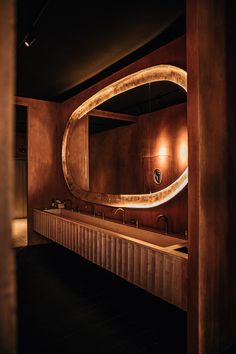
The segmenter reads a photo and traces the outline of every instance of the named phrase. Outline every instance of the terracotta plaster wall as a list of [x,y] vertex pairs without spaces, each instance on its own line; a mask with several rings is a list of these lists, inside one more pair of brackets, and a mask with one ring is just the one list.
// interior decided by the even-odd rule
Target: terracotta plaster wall
[[[60,127],[59,140],[62,145],[63,134],[68,120],[73,111],[83,102],[105,86],[127,75],[148,67],[160,64],[171,64],[186,69],[186,36],[182,36],[177,39],[158,49],[140,59],[106,78],[69,99],[65,101],[62,105],[60,120]],[[158,228],[160,230],[164,230],[165,225],[161,223],[158,226],[156,220],[158,214],[165,213],[168,217],[170,213],[175,216],[170,221],[170,230],[171,232],[184,234],[187,229],[187,187],[186,189],[172,200],[162,206],[150,209],[133,209],[126,210],[127,219],[139,218],[140,222],[147,226]],[[60,198],[64,199],[68,198],[72,200],[73,206],[78,206],[82,208],[84,203],[73,196],[68,189],[64,179],[63,173],[61,168],[60,173]],[[94,207],[98,210],[103,210],[107,217],[114,217],[121,218],[118,214],[114,216],[112,208],[97,205]],[[180,222],[176,221],[179,219],[180,212],[183,216]]]
[[142,192],[142,174],[140,173],[142,168],[141,161],[138,149],[138,141],[137,137],[138,131],[138,123],[125,126],[95,134],[89,135],[89,166],[90,176],[89,178],[90,190],[96,192],[116,194],[137,194]]
[[[121,194],[133,194],[155,192],[166,187],[177,179],[187,166],[187,120],[186,103],[183,103],[162,109],[155,112],[144,114],[138,117],[136,123],[90,135],[89,140],[90,190],[94,192]],[[162,172],[162,180],[159,185],[154,182],[153,172],[156,167]]]
[[18,97],[16,100],[16,104],[23,105],[28,107],[27,127],[28,145],[28,229],[29,227],[28,240],[29,244],[41,243],[47,240],[33,232],[33,216],[32,212],[34,208],[49,208],[52,198],[58,198],[59,192],[59,182],[58,171],[61,167],[60,154],[61,147],[58,138],[58,127],[60,112],[60,104],[56,103],[39,100],[23,98]]
[[[147,161],[149,164],[145,163],[143,170],[148,169],[150,173],[147,177],[149,186],[152,192],[155,192],[166,187],[173,182],[183,173],[187,166],[187,111],[186,102],[168,107],[152,113],[145,114],[139,117],[138,127],[139,129],[138,138],[139,144],[138,149],[141,153],[144,160],[143,163]],[[153,173],[153,168],[158,168],[162,173],[162,181],[160,185],[154,184]],[[147,189],[145,193],[149,192]]]

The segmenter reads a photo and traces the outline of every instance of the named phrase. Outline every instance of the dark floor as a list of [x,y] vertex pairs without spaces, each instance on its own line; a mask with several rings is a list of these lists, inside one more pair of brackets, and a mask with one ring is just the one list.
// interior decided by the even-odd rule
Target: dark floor
[[132,354],[153,354],[186,354],[186,323],[187,317],[185,312],[151,295],[105,270],[85,260],[81,257],[56,244],[47,244],[16,249],[18,276],[18,340],[19,354]]

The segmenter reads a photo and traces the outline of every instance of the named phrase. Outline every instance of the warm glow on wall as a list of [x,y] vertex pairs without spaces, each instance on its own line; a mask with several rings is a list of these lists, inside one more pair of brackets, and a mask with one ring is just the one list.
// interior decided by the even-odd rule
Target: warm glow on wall
[[188,154],[187,135],[187,130],[185,129],[180,133],[177,145],[177,155],[179,168],[186,168],[186,167],[188,163]]
[[160,146],[160,147],[157,155],[161,156],[165,156],[168,155],[167,151],[167,147],[164,145]]
[[[149,83],[161,81],[168,81],[178,85],[187,92],[187,73],[183,69],[170,65],[158,65],[140,70],[118,80],[105,87],[83,102],[72,114],[69,119],[63,136],[62,155],[62,164],[64,176],[68,187],[73,194],[78,198],[93,203],[106,205],[115,207],[120,206],[128,208],[151,208],[162,204],[171,199],[181,191],[188,184],[188,170],[187,165],[180,176],[172,183],[165,188],[153,193],[147,194],[110,194],[91,192],[83,189],[81,185],[81,181],[72,173],[76,170],[74,166],[78,162],[78,158],[74,152],[75,159],[71,158],[72,154],[75,149],[73,145],[73,131],[76,126],[76,122],[83,117],[90,111],[109,99],[121,93],[139,86]],[[152,154],[157,155],[167,163],[173,156],[170,149],[171,145],[170,138],[166,131],[161,133],[154,150]]]
[[159,131],[158,137],[157,137],[154,149],[154,155],[157,156],[169,156],[170,154],[171,142],[171,138],[169,135],[168,131],[165,131],[167,130],[162,128]]
[[185,162],[187,161],[188,151],[187,153],[187,148],[186,144],[184,144],[181,146],[180,153],[181,157],[184,161]]

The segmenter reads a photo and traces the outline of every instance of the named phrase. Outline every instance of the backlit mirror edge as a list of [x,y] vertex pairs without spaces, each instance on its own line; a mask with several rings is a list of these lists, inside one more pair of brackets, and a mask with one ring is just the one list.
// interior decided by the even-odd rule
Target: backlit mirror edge
[[81,188],[73,182],[73,177],[70,171],[69,164],[69,155],[68,146],[73,127],[76,121],[84,116],[91,110],[107,100],[121,93],[131,89],[151,82],[162,81],[170,81],[182,87],[187,93],[187,72],[179,67],[164,64],[150,67],[131,74],[107,86],[92,96],[79,106],[71,115],[68,122],[64,133],[62,147],[62,166],[65,180],[69,189],[74,196],[80,199],[93,203],[115,207],[120,206],[128,208],[152,208],[167,202],[177,195],[180,191],[184,189],[188,182],[188,168],[181,174],[179,178],[170,185],[160,191],[150,194],[140,194],[136,195],[122,194],[111,194],[97,193],[86,191]]

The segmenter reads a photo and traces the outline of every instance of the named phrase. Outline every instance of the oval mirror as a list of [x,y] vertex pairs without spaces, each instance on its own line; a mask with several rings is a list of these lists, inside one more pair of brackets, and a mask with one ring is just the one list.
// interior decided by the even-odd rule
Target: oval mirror
[[186,186],[188,181],[187,152],[186,98],[187,86],[187,73],[182,69],[168,65],[159,65],[136,72],[117,81],[101,90],[87,100],[75,110],[68,121],[63,138],[62,155],[63,172],[67,184],[73,195],[80,199],[94,203],[112,206],[118,206],[134,208],[149,208],[165,203],[176,195]]

